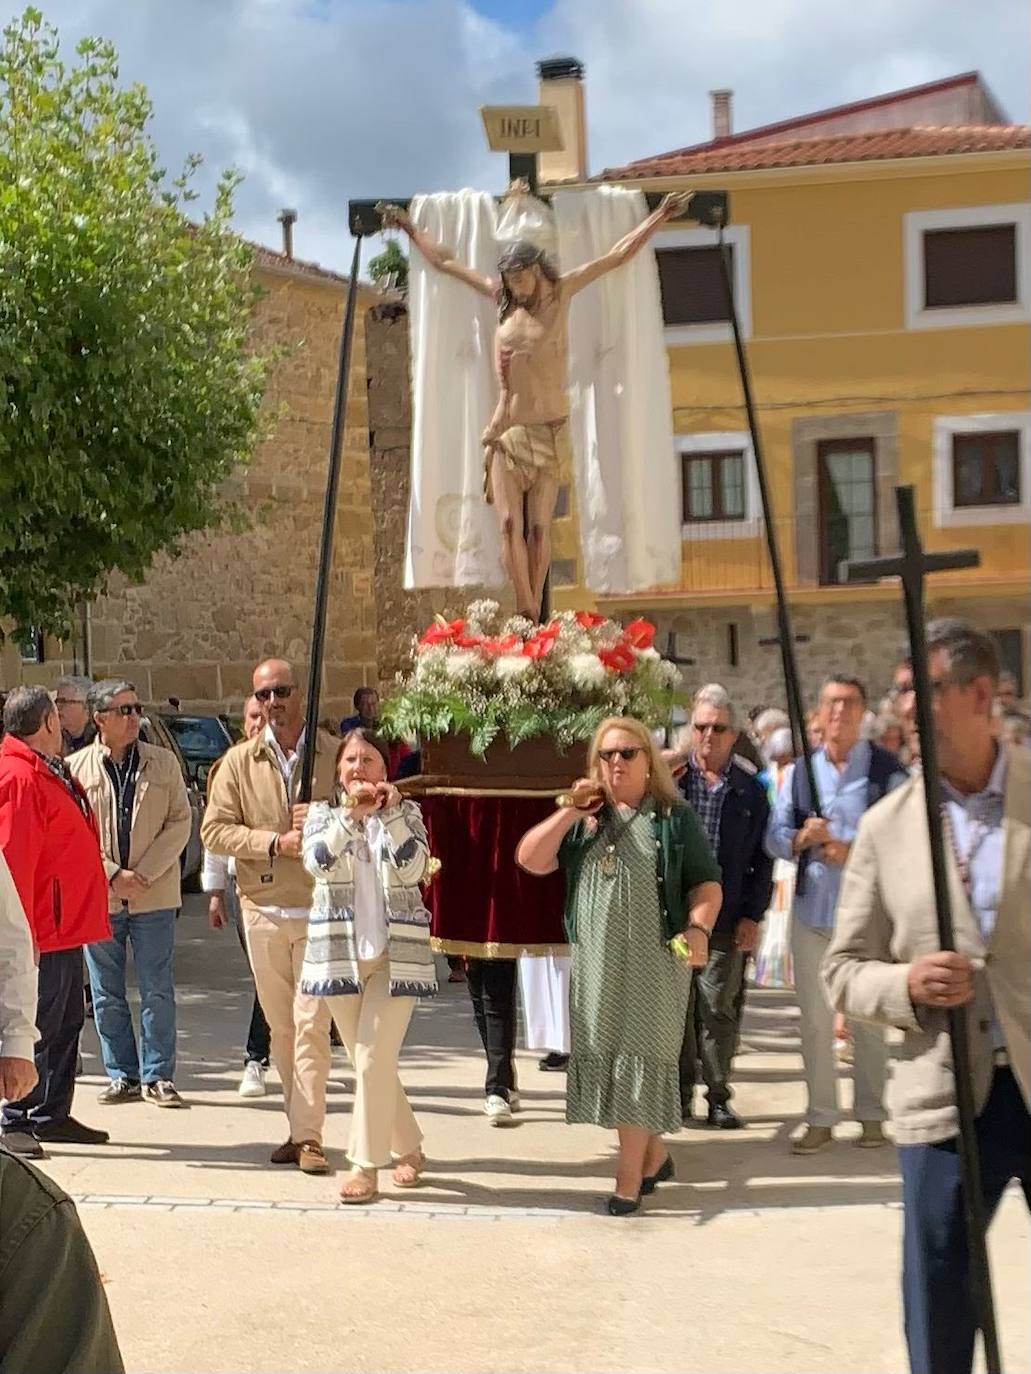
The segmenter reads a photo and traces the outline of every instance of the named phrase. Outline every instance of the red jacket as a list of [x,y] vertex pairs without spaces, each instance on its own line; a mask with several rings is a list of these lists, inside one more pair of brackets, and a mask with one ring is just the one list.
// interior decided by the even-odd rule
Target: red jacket
[[0,744],[0,844],[31,926],[35,943],[42,953],[71,949],[112,938],[108,912],[108,883],[102,863],[97,828],[91,810],[86,817],[59,778],[52,773],[38,753],[18,739],[7,734]]

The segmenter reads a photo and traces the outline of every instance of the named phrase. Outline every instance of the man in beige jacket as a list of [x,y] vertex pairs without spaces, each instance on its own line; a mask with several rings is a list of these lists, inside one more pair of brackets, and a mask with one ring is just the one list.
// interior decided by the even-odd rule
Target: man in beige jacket
[[[176,1050],[176,1017],[173,960],[176,915],[181,904],[180,857],[189,839],[192,817],[179,759],[168,750],[139,740],[142,708],[132,683],[111,678],[90,688],[89,705],[98,733],[93,743],[68,758],[68,768],[84,789],[98,821],[103,861],[108,880],[112,939],[86,946],[86,959],[92,990],[95,1023],[110,1084],[98,1097],[104,1106],[144,1100],[160,1107],[178,1108],[184,1105],[174,1085]],[[140,1037],[138,1046],[126,994],[127,945],[131,943],[141,1000]]]
[[900,1034],[889,1101],[901,1166],[905,1218],[903,1280],[906,1334],[913,1374],[968,1374],[972,1363],[975,1323],[957,1144],[958,1123],[947,1016],[949,1008],[965,1007],[970,1045],[982,1185],[989,1218],[1014,1177],[1031,1203],[1031,922],[1029,915],[1029,854],[1031,850],[1031,753],[999,746],[992,735],[992,704],[1000,668],[992,641],[963,621],[935,620],[927,627],[928,661],[944,801],[942,818],[957,952],[939,949],[923,789],[919,774],[872,808],[862,820],[846,866],[824,973],[830,1000],[845,1015],[895,1028]]
[[[305,947],[313,884],[300,859],[305,807],[297,799],[305,740],[304,699],[290,664],[278,658],[260,663],[253,674],[254,695],[262,705],[267,725],[252,739],[242,741],[225,753],[211,782],[201,835],[207,851],[235,858],[244,929],[258,996],[271,1030],[271,1057],[281,1079],[290,1130],[289,1139],[271,1154],[272,1163],[298,1166],[306,1173],[324,1173],[329,1168],[321,1144],[330,1061],[330,1013],[327,1001],[300,993],[297,987]],[[335,760],[339,741],[322,730],[317,735],[312,800],[330,801],[335,788]]]

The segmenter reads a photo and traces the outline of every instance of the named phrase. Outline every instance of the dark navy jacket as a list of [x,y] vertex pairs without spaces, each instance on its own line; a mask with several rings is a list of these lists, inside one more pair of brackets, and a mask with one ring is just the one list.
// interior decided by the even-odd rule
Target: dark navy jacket
[[[764,837],[770,810],[766,789],[746,761],[733,756],[720,820],[717,858],[722,871],[723,902],[714,933],[720,936],[731,936],[739,919],[746,918],[761,922],[770,903],[773,883],[773,861],[764,849]],[[681,779],[681,790],[686,793],[686,781]]]

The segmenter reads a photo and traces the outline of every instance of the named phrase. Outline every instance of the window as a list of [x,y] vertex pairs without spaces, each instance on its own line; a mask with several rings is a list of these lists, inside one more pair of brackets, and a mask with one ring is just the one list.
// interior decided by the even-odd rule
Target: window
[[554,519],[566,518],[570,515],[571,507],[570,494],[570,486],[567,482],[558,487],[553,515]]
[[933,230],[924,233],[924,307],[933,308],[1010,303],[1016,302],[1016,226],[1012,223],[991,226]]
[[740,450],[710,453],[682,453],[683,518],[684,522],[745,519],[744,455]]
[[838,584],[840,566],[843,561],[874,557],[877,553],[877,528],[874,442],[872,438],[825,440],[818,444],[817,456],[819,497],[820,581],[822,585]]
[[33,626],[17,632],[16,639],[19,647],[21,662],[31,664],[43,664],[45,660],[44,636],[42,631]]
[[953,507],[958,508],[1020,504],[1020,435],[1018,430],[953,435]]
[[1031,519],[1031,410],[936,417],[933,424],[932,477],[934,520],[937,528],[989,525],[1022,524]]
[[554,587],[572,587],[577,585],[577,568],[575,559],[553,559],[550,568],[550,577]]
[[[721,269],[717,231],[708,228],[665,230],[655,241],[661,300],[668,344],[695,344],[729,340],[731,332]],[[747,226],[730,226],[723,233],[729,253],[735,302],[742,334],[747,338],[751,332],[749,230]]]
[[1031,211],[1027,204],[1000,204],[964,207],[948,210],[911,212],[904,217],[904,241],[907,327],[920,329],[1021,322],[1031,319]]

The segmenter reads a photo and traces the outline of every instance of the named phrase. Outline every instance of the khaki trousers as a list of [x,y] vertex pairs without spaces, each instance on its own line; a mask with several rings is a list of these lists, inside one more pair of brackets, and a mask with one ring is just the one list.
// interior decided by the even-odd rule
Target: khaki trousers
[[299,993],[298,986],[307,935],[307,920],[272,916],[259,912],[245,897],[241,902],[244,931],[257,993],[271,1031],[270,1057],[280,1077],[290,1129],[290,1139],[296,1143],[312,1140],[321,1144],[326,1108],[326,1091],[331,1062],[330,1011],[326,1000]]
[[[840,1120],[837,1087],[837,1069],[833,1046],[833,1011],[827,999],[821,979],[821,966],[830,943],[831,931],[809,927],[794,918],[791,937],[796,996],[800,1007],[802,1052],[808,1093],[806,1124],[829,1128]],[[887,1057],[884,1031],[880,1026],[850,1020],[849,1025],[853,1040],[854,1118],[861,1122],[882,1122],[887,1117],[883,1102]]]
[[397,1073],[399,1053],[417,1001],[411,997],[392,997],[389,986],[389,959],[386,953],[375,960],[357,963],[363,988],[360,993],[326,999],[355,1071],[355,1092],[348,1155],[354,1167],[373,1169],[389,1166],[392,1155],[399,1158],[419,1150],[422,1136]]

